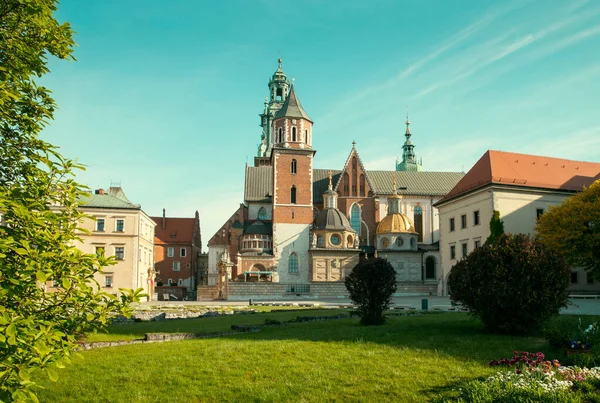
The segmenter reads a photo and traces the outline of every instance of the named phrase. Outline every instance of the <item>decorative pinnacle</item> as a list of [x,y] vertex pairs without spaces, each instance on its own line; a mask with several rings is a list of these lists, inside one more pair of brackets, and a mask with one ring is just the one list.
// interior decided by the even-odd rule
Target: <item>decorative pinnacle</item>
[[397,193],[397,178],[396,171],[394,171],[393,176],[393,194],[396,195]]
[[354,149],[356,144],[356,143],[353,139],[352,146]]
[[329,182],[328,189],[331,190],[332,190],[332,173],[331,169],[328,173],[329,175]]

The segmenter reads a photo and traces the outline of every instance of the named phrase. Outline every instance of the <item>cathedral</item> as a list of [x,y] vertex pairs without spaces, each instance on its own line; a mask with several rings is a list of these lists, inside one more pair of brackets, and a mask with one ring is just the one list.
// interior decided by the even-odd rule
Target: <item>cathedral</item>
[[423,170],[422,161],[416,157],[408,116],[401,157],[390,171],[368,170],[361,160],[356,143],[352,142],[347,159],[334,169],[317,169],[313,146],[313,121],[303,107],[279,60],[278,67],[268,83],[269,93],[260,116],[261,140],[253,166],[246,166],[243,202],[210,240],[207,282],[198,288],[215,289],[219,297],[234,299],[253,297],[277,298],[287,295],[307,295],[313,297],[333,297],[345,295],[344,279],[361,258],[377,256],[386,258],[396,270],[399,295],[436,295],[441,282],[438,211],[433,205],[450,191],[465,174],[458,172],[430,172]]

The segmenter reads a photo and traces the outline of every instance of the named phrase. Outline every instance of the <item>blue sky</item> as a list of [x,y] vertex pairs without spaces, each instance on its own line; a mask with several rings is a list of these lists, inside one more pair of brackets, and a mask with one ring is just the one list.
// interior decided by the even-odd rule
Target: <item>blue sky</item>
[[252,164],[260,139],[259,119],[270,75],[275,71],[280,54],[288,77],[294,77],[297,94],[314,123],[315,168],[342,169],[354,139],[366,169],[393,169],[403,141],[405,112],[408,105],[414,144],[426,170],[467,171],[487,149],[493,149],[600,162],[600,3],[594,0],[494,1],[470,0],[264,1],[128,0],[62,0],[57,19],[70,22],[76,32],[76,62],[50,61],[51,73],[42,80],[53,92],[59,107],[52,125],[43,131],[43,138],[61,147],[62,153],[89,166],[78,180],[92,188],[108,187],[112,181],[119,181],[130,199],[151,215],[160,215],[164,207],[168,216],[190,216],[199,210],[204,244],[243,201],[244,163]]

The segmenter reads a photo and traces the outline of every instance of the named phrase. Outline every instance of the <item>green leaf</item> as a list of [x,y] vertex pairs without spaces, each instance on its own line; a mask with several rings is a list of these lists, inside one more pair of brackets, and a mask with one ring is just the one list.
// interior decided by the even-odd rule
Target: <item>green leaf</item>
[[64,289],[69,289],[71,286],[71,280],[67,278],[63,278],[62,281],[62,285]]
[[58,375],[54,367],[48,367],[47,366],[46,371],[50,380],[54,382],[56,382],[58,379]]
[[6,329],[6,335],[10,337],[15,337],[16,335],[16,328],[14,324],[12,322]]
[[37,280],[43,283],[48,279],[49,275],[40,270],[39,270],[36,272],[36,276]]

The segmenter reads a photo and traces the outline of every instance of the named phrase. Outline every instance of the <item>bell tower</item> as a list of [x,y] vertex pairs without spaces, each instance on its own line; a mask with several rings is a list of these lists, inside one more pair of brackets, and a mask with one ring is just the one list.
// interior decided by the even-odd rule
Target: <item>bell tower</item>
[[270,161],[270,157],[274,141],[273,140],[272,126],[275,116],[284,104],[288,96],[291,85],[286,75],[282,69],[282,59],[278,58],[278,67],[276,71],[269,80],[268,86],[269,90],[269,96],[265,98],[263,111],[260,115],[261,120],[260,125],[262,127],[261,142],[258,148],[257,157],[255,157],[255,166],[269,165]]
[[291,86],[284,103],[274,117],[272,125],[273,145],[271,150],[270,163],[272,167],[273,239],[275,257],[280,281],[287,283],[310,283],[310,260],[309,253],[310,227],[313,220],[313,160],[315,152],[312,148],[312,121],[303,108],[296,95],[294,86]]

